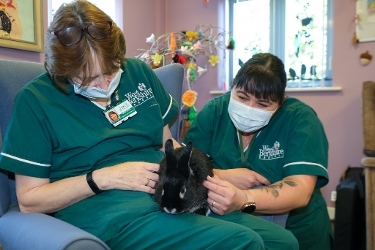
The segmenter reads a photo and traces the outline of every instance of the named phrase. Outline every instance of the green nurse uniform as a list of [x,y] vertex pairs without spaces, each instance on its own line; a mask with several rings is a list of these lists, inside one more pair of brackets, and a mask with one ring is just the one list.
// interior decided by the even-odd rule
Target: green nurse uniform
[[[328,144],[322,124],[313,110],[308,106],[295,98],[287,97],[284,102],[271,119],[268,125],[253,137],[249,151],[248,158],[243,161],[246,167],[259,173],[273,183],[281,180],[285,177],[292,175],[314,175],[318,177],[316,186],[310,201],[306,207],[290,211],[286,226],[298,239],[301,250],[308,249],[330,249],[332,245],[332,230],[325,201],[319,189],[328,183],[327,163],[328,159]],[[192,141],[194,146],[202,150],[210,156],[215,167],[219,169],[226,169],[242,167],[240,148],[237,132],[228,114],[228,106],[231,92],[227,92],[223,95],[213,99],[202,108],[186,135],[184,141]]]
[[[158,79],[148,65],[139,60],[128,58],[122,66],[123,70],[117,96],[122,100],[128,100],[138,113],[116,127],[112,126],[103,113],[103,109],[82,96],[75,94],[71,86],[66,94],[56,88],[47,73],[42,74],[26,85],[20,92],[15,101],[15,108],[4,141],[4,145],[0,157],[0,168],[24,175],[42,178],[48,178],[53,182],[66,178],[85,174],[89,171],[129,161],[142,161],[159,163],[165,155],[161,152],[163,127],[175,116],[178,110],[177,102],[167,93]],[[258,220],[246,220],[246,215],[240,214],[231,221],[240,223],[244,220],[243,225],[214,218],[190,214],[172,215],[161,212],[151,196],[143,192],[116,190],[110,190],[83,200],[55,213],[56,217],[74,225],[99,237],[112,249],[278,249],[280,245],[288,249],[298,249],[298,244],[295,238],[290,232],[281,230],[271,223],[265,224]],[[267,232],[275,232],[263,241],[261,236],[270,234]]]

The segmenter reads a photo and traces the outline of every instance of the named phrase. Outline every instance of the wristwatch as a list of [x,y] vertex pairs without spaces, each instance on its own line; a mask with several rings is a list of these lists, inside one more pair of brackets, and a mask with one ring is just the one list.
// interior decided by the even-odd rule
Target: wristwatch
[[255,202],[246,202],[242,207],[240,211],[246,213],[250,214],[254,212],[256,208],[256,206]]

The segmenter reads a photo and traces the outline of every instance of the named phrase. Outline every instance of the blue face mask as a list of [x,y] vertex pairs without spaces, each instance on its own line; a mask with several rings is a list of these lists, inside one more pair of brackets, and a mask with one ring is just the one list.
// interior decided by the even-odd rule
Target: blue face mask
[[70,80],[74,87],[74,91],[75,93],[86,97],[90,99],[107,99],[111,97],[111,96],[117,88],[119,84],[123,70],[122,71],[121,67],[115,76],[109,84],[107,90],[95,87],[83,86],[77,83],[71,79],[72,80]]

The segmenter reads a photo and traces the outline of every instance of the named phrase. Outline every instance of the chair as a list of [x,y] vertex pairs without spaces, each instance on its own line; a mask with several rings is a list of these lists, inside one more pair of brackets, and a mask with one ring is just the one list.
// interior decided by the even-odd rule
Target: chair
[[367,81],[363,83],[362,92],[362,117],[363,125],[364,147],[364,153],[366,156],[361,161],[363,167],[365,171],[365,194],[366,200],[365,204],[366,208],[366,249],[375,249],[375,241],[374,237],[375,233],[375,81]]
[[[42,250],[61,249],[74,250],[83,249],[98,250],[109,249],[106,244],[96,237],[72,225],[48,215],[39,213],[22,213],[19,209],[15,192],[15,183],[13,179],[8,177],[7,173],[0,172],[0,249],[6,250],[10,249],[14,250],[35,249]],[[6,127],[10,118],[13,105],[13,101],[20,88],[39,74],[45,71],[43,64],[38,63],[0,60],[0,149],[2,146],[2,139],[1,135],[5,135]],[[178,64],[173,64],[160,68],[156,69],[155,72],[168,92],[181,104],[182,88],[184,77],[184,69],[182,65]],[[178,139],[178,130],[179,116],[170,124],[172,136]]]

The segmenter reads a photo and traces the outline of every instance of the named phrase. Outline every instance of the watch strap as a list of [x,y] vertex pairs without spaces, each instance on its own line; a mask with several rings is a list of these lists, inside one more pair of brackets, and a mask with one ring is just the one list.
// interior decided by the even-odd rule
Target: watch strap
[[99,194],[103,192],[103,190],[99,189],[99,188],[93,179],[92,176],[93,171],[91,171],[86,174],[86,180],[88,184],[91,189],[95,194]]
[[244,192],[245,196],[245,202],[242,206],[240,210],[241,212],[250,213],[254,212],[256,208],[256,203],[255,203],[253,195],[252,195],[250,191],[250,195],[251,195],[253,201],[248,201],[248,197],[246,192],[243,189],[242,191]]

